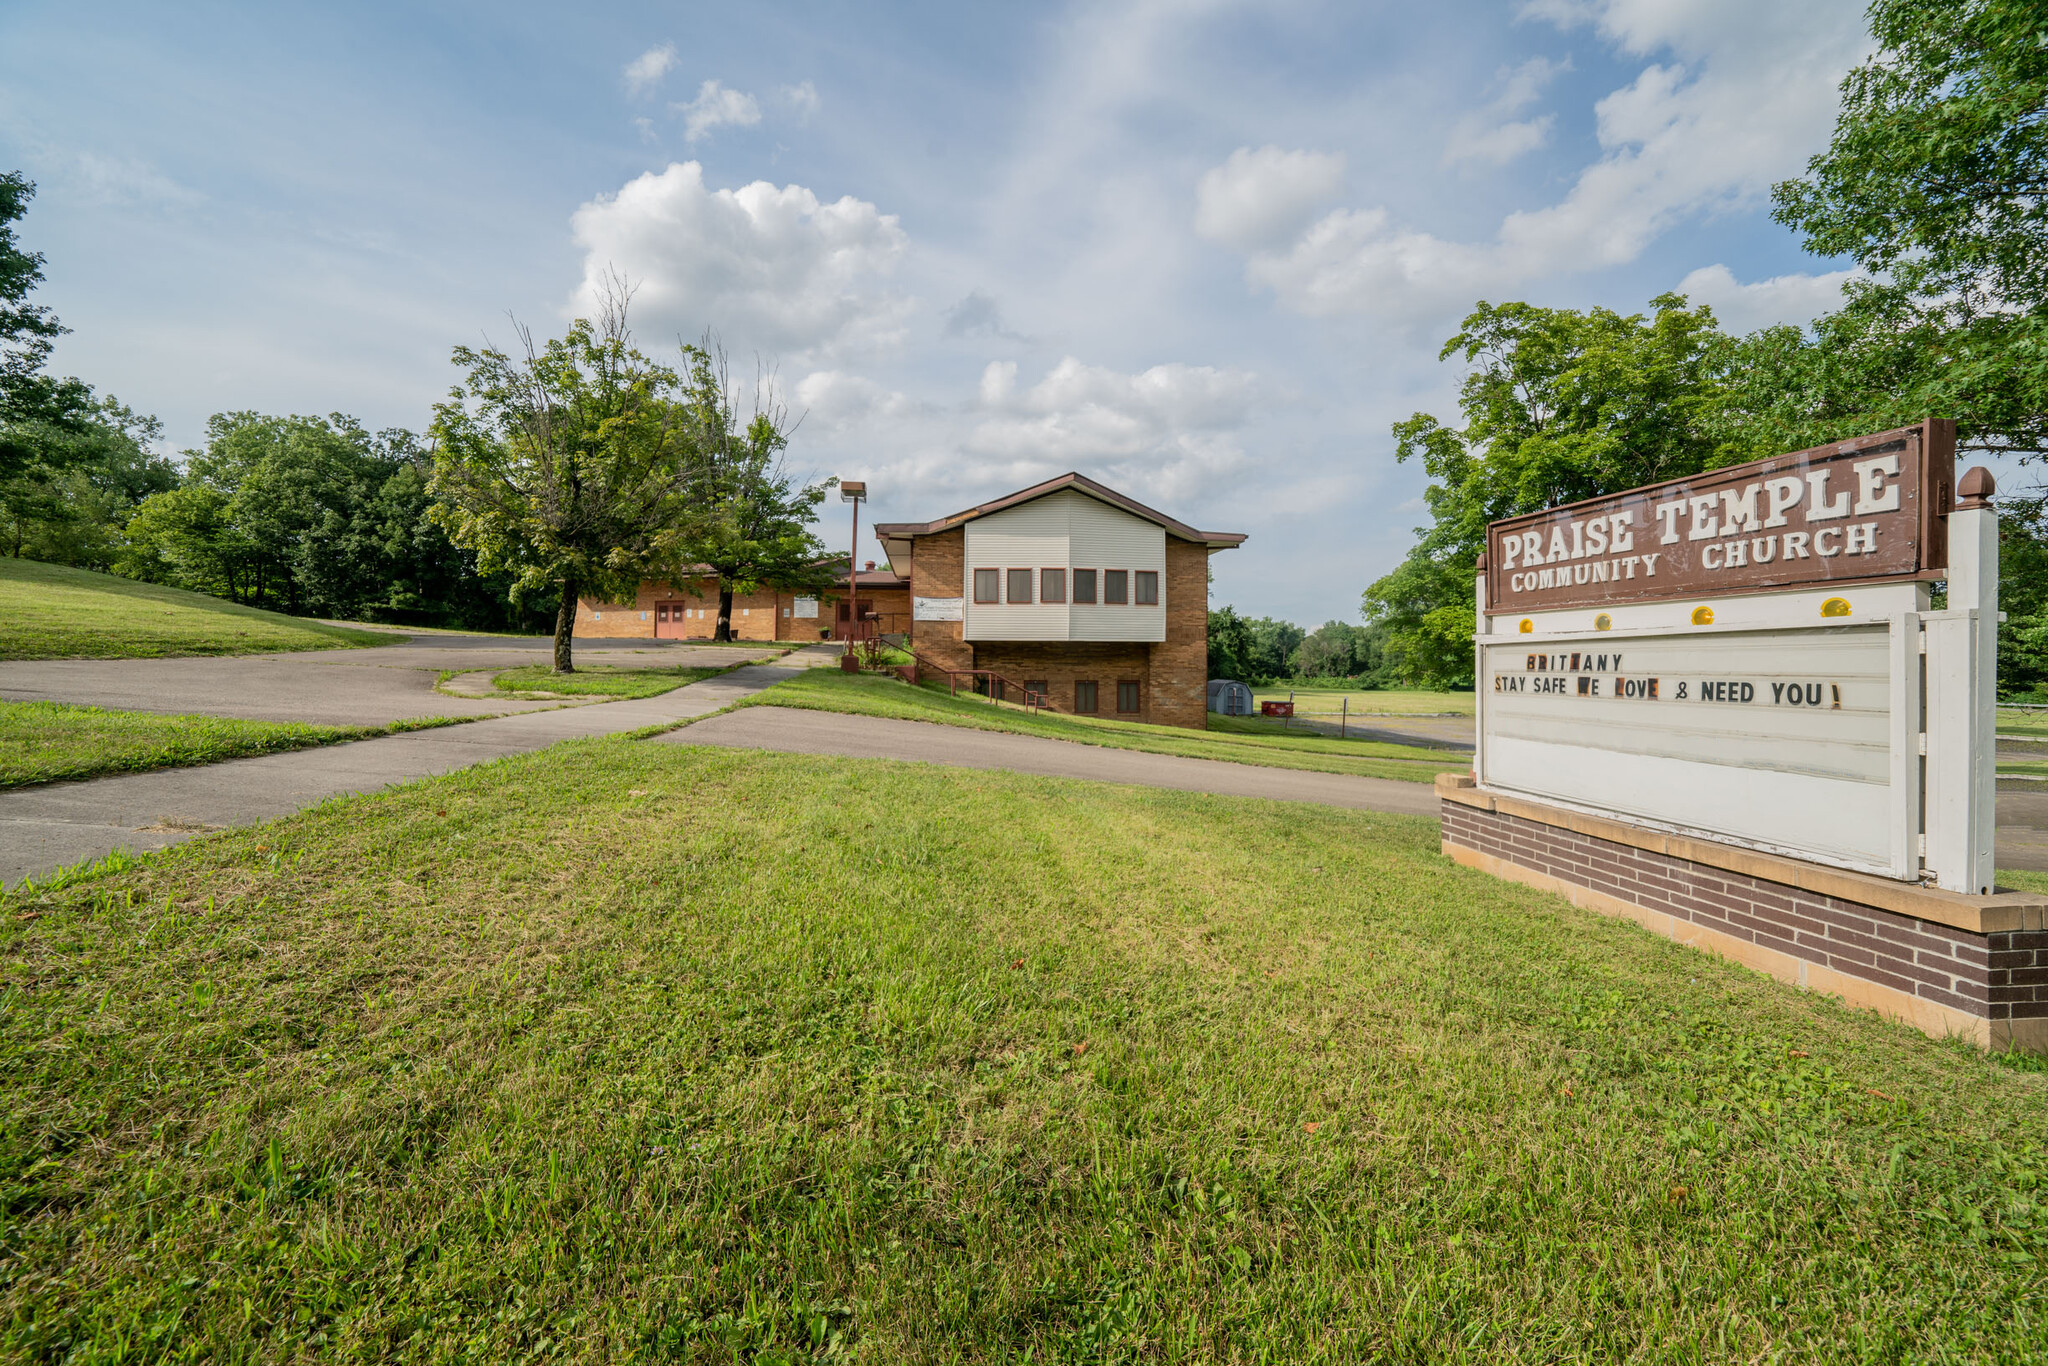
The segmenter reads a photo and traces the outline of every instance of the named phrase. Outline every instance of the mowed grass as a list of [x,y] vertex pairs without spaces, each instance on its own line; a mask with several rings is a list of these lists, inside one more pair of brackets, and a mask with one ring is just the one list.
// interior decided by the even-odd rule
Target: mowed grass
[[736,706],[778,706],[913,720],[1030,735],[1114,748],[1275,767],[1432,783],[1437,773],[1470,771],[1469,755],[1424,747],[1300,735],[1245,734],[1223,729],[1202,730],[1024,710],[968,695],[954,696],[930,687],[914,687],[894,677],[814,669],[751,696]]
[[2048,1341],[2048,1075],[1882,1021],[1440,858],[1434,821],[1036,778],[608,739],[571,745],[185,845],[128,870],[1,903],[0,1356],[10,1360],[522,1360],[755,1362],[2022,1361]]
[[2000,708],[1997,713],[1996,727],[1998,732],[2011,735],[2048,736],[2048,711],[2022,710],[2011,708]]
[[1294,699],[1303,713],[1341,710],[1347,698],[1350,714],[1427,715],[1438,714],[1475,715],[1474,696],[1471,691],[1451,692],[1411,689],[1365,690],[1334,688],[1305,688],[1298,685],[1279,684],[1252,688],[1254,701]]
[[131,712],[51,702],[0,702],[0,788],[210,763],[456,723],[472,718],[427,717],[379,727],[334,726],[270,722],[196,715]]
[[661,667],[639,668],[585,664],[567,675],[553,673],[550,665],[536,665],[501,671],[492,678],[495,689],[517,695],[542,694],[565,696],[603,696],[619,698],[653,697],[728,671],[728,667]]
[[346,628],[245,607],[207,596],[93,572],[9,557],[0,559],[0,660],[158,657],[305,650],[383,644],[399,638],[391,634]]

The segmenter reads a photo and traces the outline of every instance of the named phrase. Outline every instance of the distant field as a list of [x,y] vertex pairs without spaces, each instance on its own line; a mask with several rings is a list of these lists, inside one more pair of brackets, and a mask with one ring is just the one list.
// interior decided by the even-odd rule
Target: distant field
[[2048,1078],[2037,1059],[1985,1057],[1443,859],[1435,820],[986,772],[612,740],[573,743],[198,841],[102,877],[0,898],[1,1358],[12,1361],[939,1363],[2014,1363],[2041,1361],[2048,1240]]
[[[1348,698],[1352,713],[1375,712],[1398,715],[1445,713],[1474,716],[1474,695],[1470,692],[1442,692],[1423,690],[1378,690],[1312,689],[1294,688],[1292,693],[1302,711],[1339,710],[1343,699]],[[1254,702],[1268,699],[1286,700],[1291,692],[1287,686],[1253,688]]]
[[2000,708],[1997,715],[1997,731],[2008,734],[2048,736],[2048,711],[2026,711],[2010,708]]
[[335,626],[245,607],[207,596],[93,572],[14,558],[0,558],[0,660],[151,657],[292,651],[390,643],[391,634]]
[[906,684],[896,677],[815,669],[749,697],[738,706],[776,706],[871,715],[1024,734],[1100,746],[1264,766],[1431,783],[1438,772],[1469,770],[1470,758],[1464,754],[1398,744],[1329,738],[1305,734],[1246,734],[1231,718],[1211,717],[1208,731],[1044,712],[1026,713],[1023,708]]
[[0,702],[0,788],[210,763],[456,723],[469,718],[424,718],[378,727],[326,726],[189,715],[121,711],[51,702]]

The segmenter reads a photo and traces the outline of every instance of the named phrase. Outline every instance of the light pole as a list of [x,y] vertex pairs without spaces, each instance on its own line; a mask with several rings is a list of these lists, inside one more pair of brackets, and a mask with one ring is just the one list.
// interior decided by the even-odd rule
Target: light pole
[[841,480],[842,501],[853,504],[852,523],[852,539],[849,558],[849,638],[847,648],[850,653],[854,642],[860,636],[857,585],[858,559],[858,532],[859,504],[867,493],[865,481]]

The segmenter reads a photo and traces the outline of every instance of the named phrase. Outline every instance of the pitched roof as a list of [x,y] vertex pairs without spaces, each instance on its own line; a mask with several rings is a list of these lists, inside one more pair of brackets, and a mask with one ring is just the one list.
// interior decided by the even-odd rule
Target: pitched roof
[[1025,489],[931,522],[876,524],[872,529],[874,536],[883,541],[912,539],[941,532],[982,517],[1070,488],[1154,524],[1180,539],[1205,544],[1213,549],[1236,547],[1246,539],[1246,533],[1203,532],[1075,472],[1070,472]]

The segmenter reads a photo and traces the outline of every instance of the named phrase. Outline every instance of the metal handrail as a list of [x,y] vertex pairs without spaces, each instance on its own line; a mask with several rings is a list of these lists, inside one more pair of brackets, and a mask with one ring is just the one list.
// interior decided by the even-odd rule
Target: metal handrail
[[1031,714],[1050,704],[1045,694],[1029,688],[993,670],[983,669],[955,669],[929,660],[906,645],[899,648],[911,656],[914,668],[944,674],[949,678],[949,696],[957,696],[960,678],[984,678],[992,681],[992,692],[970,694],[984,696],[993,704],[1002,705],[1006,700],[1001,694],[1004,689],[1015,689],[1025,700],[1020,704]]

